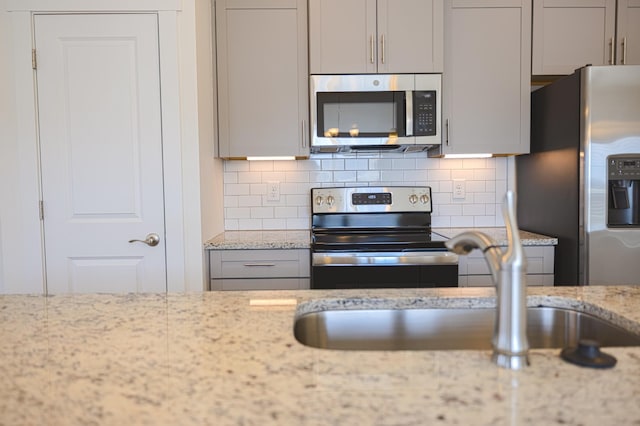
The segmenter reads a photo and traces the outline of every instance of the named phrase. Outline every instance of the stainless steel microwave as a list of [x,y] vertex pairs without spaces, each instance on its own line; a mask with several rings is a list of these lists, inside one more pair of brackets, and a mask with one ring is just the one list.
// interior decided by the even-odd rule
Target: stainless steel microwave
[[400,74],[394,75],[366,74],[364,75],[312,75],[310,80],[311,90],[311,153],[326,153],[365,150],[383,150],[407,152],[423,151],[441,143],[441,100],[442,74]]

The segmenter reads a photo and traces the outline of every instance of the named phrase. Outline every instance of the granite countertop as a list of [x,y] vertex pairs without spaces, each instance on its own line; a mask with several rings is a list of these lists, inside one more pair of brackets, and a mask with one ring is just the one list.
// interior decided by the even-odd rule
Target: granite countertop
[[[147,424],[152,425],[340,425],[532,424],[599,425],[640,424],[640,348],[605,348],[619,360],[613,369],[597,370],[570,365],[559,358],[559,350],[531,350],[531,366],[521,371],[503,370],[491,364],[489,351],[335,351],[304,347],[293,338],[292,327],[295,314],[336,306],[386,308],[402,306],[485,306],[494,303],[494,290],[481,288],[448,289],[237,292],[186,294],[153,294],[41,296],[0,296],[0,424],[27,425]],[[640,331],[640,286],[634,287],[592,287],[528,288],[529,304],[572,307],[608,316],[611,320]]]
[[251,231],[226,231],[216,236],[205,242],[205,249],[222,250],[253,249],[308,249],[310,246],[310,230],[273,230],[267,231],[253,230]]
[[[205,249],[216,250],[259,249],[306,249],[310,247],[310,230],[281,230],[261,231],[226,231],[205,242]],[[468,230],[474,230],[482,232],[494,239],[500,245],[507,245],[505,227],[487,227],[485,228],[433,228],[434,232],[449,238]],[[520,235],[523,246],[557,245],[557,238],[547,236],[525,231],[520,231]]]

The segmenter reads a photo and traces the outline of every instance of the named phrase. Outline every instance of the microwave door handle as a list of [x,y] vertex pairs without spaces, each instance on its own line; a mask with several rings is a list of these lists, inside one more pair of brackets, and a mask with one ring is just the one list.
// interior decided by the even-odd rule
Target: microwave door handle
[[405,136],[413,136],[413,116],[414,118],[413,109],[413,91],[405,91],[405,101],[406,117],[406,121]]

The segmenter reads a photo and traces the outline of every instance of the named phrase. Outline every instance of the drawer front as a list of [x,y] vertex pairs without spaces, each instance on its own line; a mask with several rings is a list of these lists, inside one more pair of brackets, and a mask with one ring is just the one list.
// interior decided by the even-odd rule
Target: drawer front
[[292,278],[309,277],[309,250],[221,250],[219,251],[210,251],[210,276],[215,279],[244,278]]
[[[526,246],[524,251],[527,261],[527,274],[554,274],[554,246]],[[483,275],[490,274],[490,272],[483,254],[479,250],[475,250],[468,255],[459,257],[459,270],[461,275]]]

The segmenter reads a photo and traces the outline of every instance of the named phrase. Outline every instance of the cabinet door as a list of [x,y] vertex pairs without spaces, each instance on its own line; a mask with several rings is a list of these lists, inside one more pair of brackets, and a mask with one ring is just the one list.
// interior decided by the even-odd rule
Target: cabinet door
[[492,1],[489,7],[485,1],[448,0],[445,4],[445,39],[444,106],[445,140],[441,148],[441,154],[478,154],[483,153],[504,154],[525,153],[529,151],[530,72],[530,41],[531,19],[530,2],[518,0]]
[[443,64],[443,0],[378,0],[377,10],[378,14],[378,73],[417,73],[442,72]]
[[376,73],[377,65],[376,0],[309,0],[309,30],[310,70],[311,74]]
[[442,72],[443,64],[442,52],[443,40],[443,0],[310,0],[309,10],[310,34],[310,69],[312,74],[377,73],[417,73]]
[[615,15],[616,0],[535,0],[533,8],[533,43],[532,74],[537,75],[560,75],[573,73],[575,69],[585,66],[586,64],[601,65],[613,64],[614,58]]
[[306,0],[218,0],[216,6],[219,112],[219,148],[221,158],[244,158],[248,156],[308,156],[308,94]]
[[640,0],[619,0],[618,7],[617,32],[617,46],[616,63],[624,65],[640,65]]
[[[149,292],[166,291],[161,113],[157,14],[70,14],[66,15],[35,15],[34,20],[35,45],[38,59],[37,76],[39,129],[47,287],[48,293],[111,292]],[[152,232],[159,236],[159,242],[151,246],[128,240],[141,239]]]

